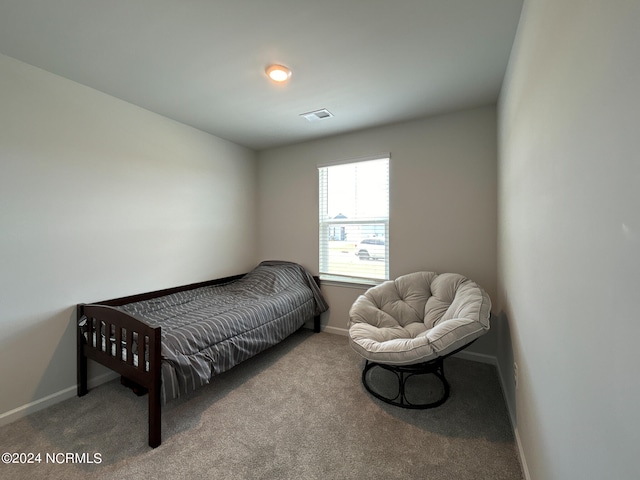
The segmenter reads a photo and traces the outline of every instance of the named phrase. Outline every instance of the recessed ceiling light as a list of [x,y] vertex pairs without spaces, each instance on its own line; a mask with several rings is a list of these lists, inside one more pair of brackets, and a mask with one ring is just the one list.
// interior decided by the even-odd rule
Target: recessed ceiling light
[[281,83],[286,82],[290,78],[292,73],[290,69],[282,65],[275,64],[270,66],[265,70],[267,74],[273,81]]

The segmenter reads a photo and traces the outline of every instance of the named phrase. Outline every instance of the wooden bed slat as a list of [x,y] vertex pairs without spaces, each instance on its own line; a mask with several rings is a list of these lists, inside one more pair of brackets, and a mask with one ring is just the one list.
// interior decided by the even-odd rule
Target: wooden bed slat
[[115,351],[117,359],[122,359],[122,350],[123,352],[122,343],[122,328],[118,326],[116,326],[115,331],[116,353]]
[[87,336],[86,341],[89,347],[94,347],[93,340],[93,323],[95,319],[89,316],[86,320],[86,328],[87,326],[86,332]]
[[105,322],[104,332],[105,332],[104,336],[105,340],[104,345],[105,343],[105,350],[104,350],[108,355],[116,357],[115,356],[112,347],[112,342],[111,338],[112,334],[111,323],[107,322]]
[[133,333],[131,329],[126,329],[126,344],[125,344],[127,352],[126,355],[126,363],[129,365],[133,365],[133,355],[132,348],[133,340],[132,342],[133,337]]
[[145,364],[146,364],[145,353],[145,346],[147,339],[145,335],[138,334],[137,352],[138,364],[137,368],[142,371],[146,371]]
[[92,345],[95,348],[100,349],[100,334],[99,336],[101,322],[96,318],[93,318],[92,320],[93,329],[91,333]]

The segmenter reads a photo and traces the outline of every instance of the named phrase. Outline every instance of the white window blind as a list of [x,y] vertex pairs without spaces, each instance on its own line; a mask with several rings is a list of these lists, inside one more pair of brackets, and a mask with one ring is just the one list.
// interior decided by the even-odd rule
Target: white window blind
[[321,278],[348,282],[379,281],[389,279],[389,154],[366,159],[319,167],[319,247],[320,252],[319,269]]

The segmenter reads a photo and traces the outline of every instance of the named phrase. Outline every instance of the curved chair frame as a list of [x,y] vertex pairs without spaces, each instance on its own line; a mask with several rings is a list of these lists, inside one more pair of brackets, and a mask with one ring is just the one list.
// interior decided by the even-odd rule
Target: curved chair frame
[[[438,407],[445,403],[449,396],[450,392],[450,386],[444,374],[444,359],[459,352],[472,344],[475,340],[454,351],[429,361],[411,365],[392,365],[373,362],[366,360],[362,375],[362,382],[366,390],[375,397],[386,403],[403,408],[412,409],[428,409]],[[443,393],[441,397],[432,402],[417,404],[413,404],[407,399],[405,387],[408,379],[416,375],[426,375],[433,374],[439,379],[443,387]],[[386,397],[372,389],[367,380],[367,373],[377,367],[389,371],[396,375],[398,382],[398,392],[396,396],[392,398]]]

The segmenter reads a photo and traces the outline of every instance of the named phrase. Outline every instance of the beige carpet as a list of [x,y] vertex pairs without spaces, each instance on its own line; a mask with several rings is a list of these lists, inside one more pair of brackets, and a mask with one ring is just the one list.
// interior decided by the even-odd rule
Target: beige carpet
[[[452,397],[438,409],[421,411],[400,409],[381,403],[366,392],[359,381],[363,362],[348,346],[346,337],[302,330],[279,345],[216,378],[214,382],[193,395],[166,405],[163,411],[163,444],[155,450],[147,446],[146,397],[138,397],[115,381],[91,390],[84,398],[74,398],[0,428],[0,452],[40,453],[41,463],[0,465],[0,479],[148,478],[167,479],[377,479],[516,480],[523,479],[495,367],[451,357],[444,362]],[[72,463],[76,458],[84,463]],[[86,463],[90,459],[101,463]]]

